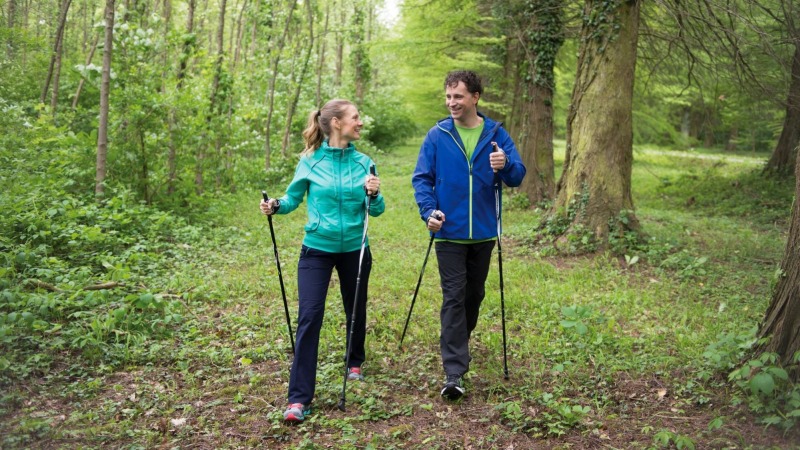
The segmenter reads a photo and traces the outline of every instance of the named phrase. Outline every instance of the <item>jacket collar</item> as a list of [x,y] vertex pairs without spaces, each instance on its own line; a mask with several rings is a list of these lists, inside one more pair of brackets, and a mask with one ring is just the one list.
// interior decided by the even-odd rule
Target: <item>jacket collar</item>
[[347,147],[343,148],[333,147],[329,146],[328,140],[324,140],[320,147],[312,155],[313,158],[318,161],[327,156],[336,157],[341,157],[348,156],[354,153],[356,149],[354,144],[350,142]]
[[[443,129],[451,132],[455,130],[455,125],[452,116],[439,120],[437,123],[438,126]],[[490,118],[479,111],[477,113],[484,121],[484,130],[492,130],[495,126],[495,122]]]

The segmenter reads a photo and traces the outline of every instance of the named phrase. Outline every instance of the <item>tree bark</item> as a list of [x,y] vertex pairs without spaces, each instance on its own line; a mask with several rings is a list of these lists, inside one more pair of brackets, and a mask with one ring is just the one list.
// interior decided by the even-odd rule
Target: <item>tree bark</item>
[[188,4],[187,21],[187,30],[186,37],[184,40],[183,51],[181,55],[179,64],[177,89],[181,89],[184,78],[185,78],[188,62],[192,55],[195,41],[194,32],[194,18],[196,6],[196,0],[189,0]]
[[363,104],[366,93],[370,75],[370,64],[369,57],[365,42],[365,37],[366,33],[365,26],[365,12],[362,6],[357,5],[354,11],[353,18],[353,25],[354,31],[352,34],[352,50],[351,55],[353,64],[355,91],[355,99],[357,104]]
[[[177,173],[177,147],[175,133],[178,120],[175,106],[171,106],[168,120],[169,140],[168,147],[167,168],[168,172],[167,179],[167,194],[171,196],[175,193],[176,189]],[[186,33],[189,38],[185,38],[178,68],[176,89],[180,94],[186,74],[188,62],[193,52],[194,40],[192,36],[194,29],[195,0],[189,0],[188,4],[187,19],[187,29]]]
[[105,15],[105,35],[103,53],[103,63],[100,93],[100,102],[97,155],[96,164],[96,176],[95,193],[96,197],[101,198],[104,194],[104,185],[106,173],[106,161],[108,142],[108,125],[109,105],[110,83],[110,74],[112,58],[113,33],[114,19],[115,0],[106,0]]
[[[226,2],[228,0],[221,0],[219,22],[216,35],[217,43],[217,55],[214,62],[214,76],[212,80],[212,84],[209,102],[209,109],[206,118],[206,135],[211,134],[215,135],[215,150],[218,152],[221,146],[219,133],[214,133],[213,119],[220,115],[222,102],[219,96],[219,87],[222,73],[222,69],[224,58],[224,33]],[[206,156],[206,143],[207,139],[202,139],[202,143],[198,147],[196,156],[195,175],[195,185],[197,193],[200,194],[204,192],[203,180],[204,176],[203,172]],[[216,181],[219,182],[218,176]]]
[[305,1],[307,10],[308,28],[308,39],[306,49],[306,53],[301,71],[295,86],[295,90],[287,109],[285,126],[282,144],[282,156],[287,156],[288,150],[290,143],[292,121],[297,108],[301,92],[301,88],[305,79],[310,61],[315,39],[313,29],[313,10],[310,0]]
[[734,125],[731,129],[729,135],[728,140],[726,144],[725,151],[734,151],[738,148],[739,135],[739,131],[738,126]]
[[[640,0],[620,0],[611,3],[587,0],[585,4],[584,17],[591,17],[597,9],[608,8],[599,15],[610,20],[603,28],[584,23],[581,32],[581,43],[576,79],[567,120],[567,146],[563,172],[557,186],[557,198],[549,215],[562,215],[572,208],[574,212],[567,234],[579,228],[588,230],[601,247],[607,245],[611,222],[622,230],[639,227],[633,213],[634,206],[631,193],[632,151],[632,102],[640,7]],[[620,221],[623,210],[627,212],[627,220]]]
[[554,69],[556,55],[563,42],[562,2],[558,0],[538,0],[534,2],[523,2],[523,7],[519,14],[518,38],[520,42],[519,49],[521,53],[524,73],[518,73],[519,87],[523,93],[518,103],[519,124],[518,145],[524,162],[530,173],[522,182],[521,188],[532,204],[553,199],[555,192],[555,174],[553,154],[553,99],[555,82]]
[[235,44],[233,52],[232,73],[238,65],[240,59],[243,36],[244,36],[244,22],[243,18],[248,6],[248,2],[249,1],[245,0],[239,13],[237,21]]
[[9,32],[9,36],[6,45],[6,50],[8,59],[12,59],[13,55],[14,43],[14,37],[13,39],[16,11],[16,0],[8,0],[7,17],[7,23]]
[[277,49],[272,56],[273,60],[272,59],[271,75],[268,88],[267,97],[268,108],[267,117],[265,125],[265,170],[270,168],[271,149],[270,146],[270,138],[272,117],[274,113],[274,109],[275,87],[279,73],[279,65],[282,51],[287,40],[288,31],[292,18],[294,9],[298,0],[289,0],[289,7],[281,38],[278,40]]
[[[341,31],[338,31],[336,35],[335,46],[336,44],[336,54],[335,69],[334,86],[338,88],[341,86],[342,80],[343,64],[344,42],[344,37]],[[346,23],[346,14],[344,6],[343,7],[344,0],[341,0],[342,5],[339,5],[340,17],[338,22],[342,24]]]
[[[759,338],[772,337],[766,344],[758,350],[778,354],[783,365],[788,366],[792,364],[794,355],[800,351],[800,152],[795,163],[795,174],[796,178],[795,199],[792,209],[789,233],[784,255],[781,265],[781,276],[775,288],[771,303],[767,310],[759,331]],[[794,370],[793,378],[796,382],[800,377],[800,370]]]
[[787,175],[795,172],[796,160],[795,156],[800,146],[800,37],[795,41],[795,49],[791,69],[791,78],[786,105],[786,112],[781,135],[774,151],[767,164],[765,170],[779,175]]
[[322,78],[324,69],[327,38],[329,28],[330,3],[326,1],[326,7],[324,25],[324,29],[322,34],[322,38],[318,40],[319,44],[319,48],[317,72],[317,82],[315,96],[315,104],[318,108],[322,106]]
[[520,111],[522,120],[520,133],[521,137],[517,145],[520,150],[524,164],[529,169],[529,176],[525,177],[520,187],[521,191],[525,193],[532,204],[553,199],[555,192],[555,169],[553,153],[553,136],[554,132],[552,99],[554,94],[552,88],[532,83],[524,83],[527,89],[526,98],[520,105]]
[[[75,93],[73,97],[73,101],[71,107],[73,111],[75,110],[79,101],[80,96],[83,87],[85,83],[85,78],[81,77]],[[100,35],[97,33],[93,42],[89,53],[87,56],[85,65],[87,66],[91,63],[99,41]]]
[[71,0],[63,0],[59,12],[58,24],[53,47],[53,53],[51,57],[49,66],[45,81],[40,98],[40,103],[44,103],[47,96],[56,65],[57,59],[60,63],[60,57],[64,30],[66,23],[66,19]]

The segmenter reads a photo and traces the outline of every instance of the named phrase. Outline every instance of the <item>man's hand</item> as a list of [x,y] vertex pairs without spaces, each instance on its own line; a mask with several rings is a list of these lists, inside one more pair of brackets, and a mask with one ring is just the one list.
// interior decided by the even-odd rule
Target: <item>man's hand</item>
[[490,165],[495,173],[504,168],[506,163],[508,160],[506,154],[498,146],[496,142],[492,142],[493,150],[490,154]]
[[427,228],[431,231],[435,233],[439,231],[445,221],[445,216],[443,212],[436,210],[435,209],[429,218],[428,217],[427,224]]

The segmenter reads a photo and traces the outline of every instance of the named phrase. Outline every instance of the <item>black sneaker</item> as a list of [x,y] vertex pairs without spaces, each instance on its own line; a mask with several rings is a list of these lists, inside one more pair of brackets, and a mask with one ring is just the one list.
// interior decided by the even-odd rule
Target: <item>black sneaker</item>
[[463,386],[461,376],[457,375],[448,375],[447,379],[441,392],[441,396],[446,398],[450,400],[456,400],[460,398],[465,394],[465,390]]

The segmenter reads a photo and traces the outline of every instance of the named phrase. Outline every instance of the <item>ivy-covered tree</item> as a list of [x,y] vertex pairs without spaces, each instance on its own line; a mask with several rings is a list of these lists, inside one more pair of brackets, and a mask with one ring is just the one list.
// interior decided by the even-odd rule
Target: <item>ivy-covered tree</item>
[[497,2],[494,6],[495,14],[502,18],[500,29],[506,32],[507,54],[504,66],[510,72],[509,78],[513,79],[513,91],[511,111],[507,124],[529,173],[520,187],[533,204],[546,200],[552,200],[555,193],[555,179],[553,149],[554,128],[553,99],[555,84],[554,68],[558,52],[565,39],[563,2],[558,0],[543,0],[531,1]]
[[577,74],[567,121],[567,145],[563,173],[558,183],[556,200],[549,214],[559,220],[570,220],[564,234],[587,234],[601,246],[605,245],[612,230],[619,232],[637,228],[631,191],[632,151],[632,103],[638,36],[640,0],[622,0],[604,1],[586,0],[584,9]]

